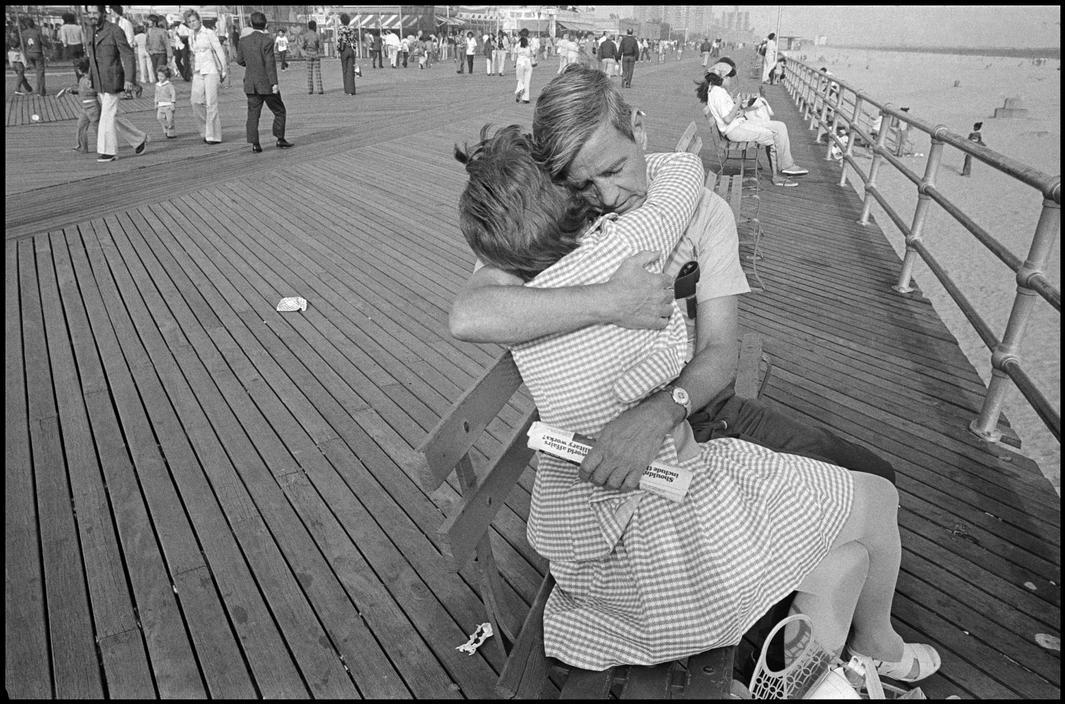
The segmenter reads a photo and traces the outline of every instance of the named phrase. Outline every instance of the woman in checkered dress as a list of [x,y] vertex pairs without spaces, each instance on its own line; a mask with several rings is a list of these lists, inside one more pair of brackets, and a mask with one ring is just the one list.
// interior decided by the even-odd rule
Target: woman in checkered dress
[[[618,664],[655,664],[738,642],[749,627],[784,596],[799,589],[795,607],[812,616],[821,643],[839,651],[853,625],[852,650],[888,661],[880,673],[908,681],[925,677],[938,667],[938,657],[929,646],[905,644],[889,623],[901,552],[895,514],[899,496],[887,480],[802,457],[778,453],[733,437],[697,444],[683,421],[660,448],[657,461],[694,470],[695,475],[685,500],[679,504],[640,490],[609,489],[579,479],[576,465],[540,456],[528,524],[529,543],[548,560],[557,584],[544,609],[545,652],[582,669],[601,669]],[[643,206],[624,215],[604,215],[589,226],[587,205],[553,182],[532,158],[531,139],[514,124],[481,141],[471,152],[455,151],[471,176],[460,202],[460,224],[468,242],[481,259],[524,279],[529,286],[556,287],[606,282],[621,262],[639,251],[660,251],[659,269],[689,222],[703,193],[701,161],[689,154],[673,154],[648,164],[650,186]],[[610,325],[547,336],[511,349],[544,423],[592,436],[618,415],[675,379],[691,355],[683,316],[675,303],[664,330],[630,330]]]

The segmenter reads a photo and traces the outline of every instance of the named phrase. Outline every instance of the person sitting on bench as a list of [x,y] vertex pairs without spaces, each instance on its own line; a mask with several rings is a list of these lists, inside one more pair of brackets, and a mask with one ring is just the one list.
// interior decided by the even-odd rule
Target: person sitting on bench
[[736,142],[752,141],[765,146],[770,160],[773,183],[779,186],[796,186],[795,182],[786,178],[778,178],[778,173],[784,177],[804,175],[809,172],[795,163],[790,150],[790,139],[787,127],[783,122],[763,119],[753,119],[751,114],[763,109],[755,104],[737,105],[726,88],[736,74],[735,64],[729,58],[721,58],[708,71],[696,90],[696,94],[700,101],[705,104],[704,114],[715,122],[717,128],[726,139]]
[[[686,262],[697,260],[701,275],[696,288],[696,316],[688,321],[693,354],[678,382],[690,393],[694,410],[688,419],[698,442],[721,436],[740,436],[774,450],[811,457],[859,472],[875,473],[894,482],[895,472],[891,464],[866,448],[760,401],[734,395],[733,382],[738,355],[738,296],[750,291],[740,263],[737,226],[729,205],[719,196],[705,189],[696,212],[664,269],[665,276],[648,273],[643,266],[656,255],[639,252],[620,265],[606,284],[543,289],[525,287],[521,278],[488,262],[480,262],[453,303],[449,323],[451,334],[459,339],[483,343],[519,343],[554,334],[570,332],[594,324],[608,323],[628,328],[659,329],[665,325],[673,296],[669,285]],[[619,87],[599,70],[573,65],[551,80],[539,95],[533,115],[533,133],[537,159],[546,166],[554,181],[575,187],[596,212],[624,214],[642,204],[656,173],[656,164],[671,154],[645,154],[646,136],[642,113],[627,103]],[[590,460],[604,465],[616,489],[622,477],[642,471],[673,424],[671,406],[653,397],[608,423],[602,434],[610,441],[594,448]]]
[[[528,522],[529,543],[549,562],[556,584],[544,610],[544,652],[576,667],[597,670],[620,664],[652,665],[739,642],[745,631],[781,598],[798,589],[794,607],[812,618],[815,636],[827,649],[872,657],[881,675],[912,683],[937,671],[941,659],[930,645],[905,643],[890,623],[890,612],[902,553],[897,520],[898,493],[887,479],[798,456],[776,452],[735,437],[697,443],[685,419],[691,410],[689,398],[674,382],[692,354],[680,305],[671,303],[664,328],[647,331],[599,324],[511,346],[513,357],[544,423],[599,438],[605,425],[651,395],[673,407],[673,425],[662,444],[650,450],[656,460],[695,472],[687,494],[680,503],[638,489],[639,475],[626,475],[619,485],[604,480],[601,467],[586,460],[580,467],[545,455],[539,457]],[[641,205],[623,213],[609,213],[591,221],[589,204],[552,178],[533,156],[533,141],[514,124],[483,138],[472,150],[455,152],[470,176],[459,206],[461,230],[477,256],[537,288],[604,283],[621,263],[637,252],[653,252],[652,268],[659,271],[693,216],[702,195],[703,169],[697,156],[679,152],[649,168],[650,184]]]

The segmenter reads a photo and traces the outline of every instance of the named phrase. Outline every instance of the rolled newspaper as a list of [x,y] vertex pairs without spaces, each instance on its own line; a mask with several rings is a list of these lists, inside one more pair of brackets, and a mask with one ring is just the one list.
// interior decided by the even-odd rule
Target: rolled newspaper
[[[556,458],[579,464],[588,453],[595,441],[579,434],[559,429],[538,421],[533,423],[528,433],[528,447]],[[687,469],[668,465],[658,462],[653,462],[647,468],[640,481],[640,488],[672,501],[679,503],[683,501],[693,477],[693,472]]]

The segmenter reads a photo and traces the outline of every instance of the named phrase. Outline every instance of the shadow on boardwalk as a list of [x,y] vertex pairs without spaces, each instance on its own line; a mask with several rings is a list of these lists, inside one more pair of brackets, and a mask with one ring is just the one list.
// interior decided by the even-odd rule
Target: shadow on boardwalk
[[[436,527],[457,493],[450,485],[426,496],[412,474],[411,451],[498,349],[454,341],[447,332],[447,309],[473,263],[454,221],[464,173],[450,155],[452,144],[474,140],[482,123],[530,125],[532,107],[512,102],[513,78],[455,74],[452,67],[369,70],[353,98],[341,92],[336,61],[326,61],[326,96],[306,95],[301,64],[281,75],[293,149],[252,154],[243,141],[243,97],[235,86],[223,94],[223,145],[202,145],[185,102],[178,111],[178,140],[155,140],[140,158],[124,148],[113,165],[68,152],[75,124],[69,118],[7,127],[6,214],[6,694],[15,697],[488,697],[502,664],[491,650],[468,657],[455,650],[482,619],[471,574],[451,574],[437,547]],[[822,162],[781,90],[769,96],[791,126],[797,159],[812,169],[799,188],[762,193],[764,292],[744,297],[740,322],[764,335],[775,366],[767,397],[881,451],[898,469],[905,558],[894,613],[902,634],[938,644],[943,671],[922,686],[930,696],[1057,698],[1061,660],[1035,642],[1037,634],[1060,635],[1060,510],[1057,497],[1032,463],[979,444],[965,430],[983,391],[978,377],[924,299],[891,293],[898,260],[876,227],[857,228],[858,203]],[[690,119],[702,119],[692,92],[700,67],[688,61],[638,67],[631,96],[647,112],[653,150],[667,150]],[[500,513],[495,540],[512,601],[528,603],[545,565],[524,543],[529,477]],[[132,120],[158,137],[154,114],[143,98],[127,106]],[[276,301],[294,294],[309,300],[307,312],[277,313]],[[541,64],[533,78],[533,97],[553,73]]]

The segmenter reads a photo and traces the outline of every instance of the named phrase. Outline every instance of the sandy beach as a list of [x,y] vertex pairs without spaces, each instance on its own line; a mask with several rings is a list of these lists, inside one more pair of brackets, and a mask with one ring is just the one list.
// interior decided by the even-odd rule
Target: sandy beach
[[[1060,59],[1035,66],[1030,59],[982,56],[806,47],[801,52],[814,67],[823,67],[851,85],[876,98],[909,108],[912,114],[934,124],[941,123],[966,136],[975,122],[983,121],[982,135],[988,147],[1051,175],[1060,174]],[[962,154],[948,145],[937,180],[939,190],[1023,261],[1027,258],[1042,202],[1040,193],[975,161],[971,178],[961,177]],[[923,239],[998,337],[1002,336],[1015,298],[1016,282],[1013,273],[949,215],[933,203]],[[1054,406],[1060,409],[1060,314],[1040,298],[1022,343],[1022,364]],[[1004,411],[1023,442],[1022,453],[1036,460],[1060,493],[1060,444],[1013,386]],[[923,262],[918,261],[914,277],[985,381],[990,380],[990,352]],[[911,221],[916,201],[915,185],[889,166],[881,170],[880,186],[906,222]],[[904,252],[904,238],[878,206],[872,212],[900,255]],[[1015,118],[993,118],[994,112],[1008,98],[1020,98],[1029,115]],[[1047,276],[1056,287],[1060,288],[1060,234],[1047,264]],[[929,138],[921,132],[912,131],[916,153],[928,154]],[[904,159],[918,174],[924,174],[925,157],[910,156]]]

